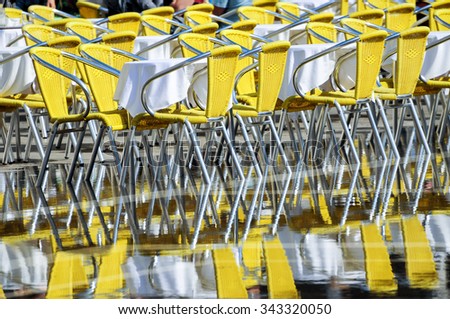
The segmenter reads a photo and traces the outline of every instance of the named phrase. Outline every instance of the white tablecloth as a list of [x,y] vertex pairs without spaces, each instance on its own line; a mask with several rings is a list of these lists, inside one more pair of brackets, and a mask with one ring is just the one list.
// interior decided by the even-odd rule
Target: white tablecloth
[[[25,54],[11,61],[0,65],[0,96],[6,96],[24,92],[28,90],[35,78],[35,74],[31,59],[28,54]],[[22,49],[21,47],[11,47],[7,48],[0,48],[0,59],[3,59]]]
[[[328,81],[335,67],[336,62],[339,57],[348,52],[355,49],[355,46],[349,46],[324,56],[305,64],[299,72],[296,80],[299,84],[301,91],[305,93],[315,88],[320,86]],[[287,58],[284,78],[279,97],[283,100],[293,95],[297,94],[295,91],[292,78],[296,68],[301,63],[307,58],[312,56],[334,45],[335,44],[322,44],[310,45],[294,45],[289,49]],[[340,79],[347,88],[352,87],[352,81],[355,76],[355,62],[353,60],[343,66]]]
[[[149,51],[147,51],[139,55],[147,59],[163,59],[170,58],[173,51],[178,45],[177,40],[172,40]],[[133,52],[136,53],[145,48],[153,44],[168,38],[168,35],[162,35],[160,36],[140,36],[135,39]]]
[[[157,59],[146,61],[141,61],[126,63],[121,72],[114,98],[119,102],[119,106],[125,108],[134,116],[145,112],[144,108],[141,102],[141,93],[143,86],[147,80],[157,73],[162,71],[187,59],[181,58],[176,58],[174,59]],[[154,81],[147,89],[147,103],[152,110],[156,111],[167,107],[186,98],[194,74],[206,66],[206,60],[202,60],[170,73]]]
[[[21,25],[21,20],[19,19],[11,19],[7,18],[7,23],[5,27],[2,26],[0,29],[0,48],[6,47],[9,42],[15,39],[19,36],[23,34],[21,28],[14,28],[8,29],[8,27],[16,27]],[[25,41],[23,39],[14,45],[19,45],[23,46],[25,45]]]

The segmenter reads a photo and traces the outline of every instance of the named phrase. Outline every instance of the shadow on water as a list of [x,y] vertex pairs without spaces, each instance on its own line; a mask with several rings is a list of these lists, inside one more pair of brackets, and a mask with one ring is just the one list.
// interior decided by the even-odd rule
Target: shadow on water
[[419,153],[406,155],[399,161],[377,159],[371,146],[363,143],[365,136],[361,137],[362,160],[360,166],[345,160],[332,160],[316,165],[296,165],[290,173],[280,164],[264,167],[259,178],[254,166],[244,166],[245,179],[240,180],[231,166],[223,165],[210,166],[211,184],[206,184],[195,166],[178,168],[173,180],[152,167],[139,164],[122,186],[114,166],[96,164],[92,181],[85,181],[82,167],[78,171],[71,185],[65,182],[68,166],[61,164],[50,164],[43,190],[35,187],[36,167],[31,165],[13,169],[4,166],[0,171],[0,286],[6,298],[204,298],[240,297],[259,298],[287,297],[318,298],[449,298],[450,284],[450,239],[448,154],[435,152],[430,160]]

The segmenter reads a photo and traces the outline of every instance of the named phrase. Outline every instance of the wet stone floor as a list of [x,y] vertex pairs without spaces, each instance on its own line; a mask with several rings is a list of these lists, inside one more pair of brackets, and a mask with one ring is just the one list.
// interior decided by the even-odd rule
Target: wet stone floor
[[[240,180],[228,165],[210,166],[211,184],[203,183],[199,169],[193,166],[180,168],[172,179],[168,179],[163,166],[157,179],[155,167],[138,165],[134,175],[129,174],[125,184],[120,187],[116,167],[108,164],[95,164],[92,181],[84,181],[83,168],[78,168],[71,184],[66,182],[67,164],[52,160],[42,190],[35,185],[39,166],[31,164],[3,165],[0,170],[0,298],[220,298],[224,297],[275,298],[450,298],[450,224],[449,211],[450,158],[446,145],[435,145],[431,157],[426,156],[411,134],[405,134],[401,150],[402,160],[379,160],[365,134],[360,134],[357,142],[362,164],[355,164],[349,159],[327,158],[324,150],[320,151],[326,161],[291,166],[291,173],[279,162],[264,167],[260,177],[252,165],[243,165],[245,179]],[[288,158],[294,158],[288,149]]]

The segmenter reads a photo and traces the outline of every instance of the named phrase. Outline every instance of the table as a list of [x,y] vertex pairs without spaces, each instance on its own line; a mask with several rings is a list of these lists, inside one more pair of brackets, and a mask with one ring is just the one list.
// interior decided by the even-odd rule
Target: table
[[[293,37],[300,36],[292,44],[306,44],[307,40],[305,31],[306,23],[294,27],[290,29],[269,38],[275,41],[281,40],[290,41]],[[275,31],[287,26],[286,24],[262,24],[256,26],[254,30],[254,34],[260,36],[264,37],[268,34]],[[302,33],[305,35],[299,36]]]
[[[141,102],[141,91],[146,81],[154,75],[172,66],[187,60],[186,58],[174,58],[172,59],[157,59],[145,61],[138,61],[126,63],[121,72],[115,93],[114,99],[118,101],[120,107],[126,108],[133,117],[139,114],[146,112]],[[148,96],[147,101],[147,105],[154,111],[160,110],[188,98],[188,90],[192,83],[192,79],[197,72],[205,68],[206,64],[206,59],[188,65],[182,68],[172,72],[154,81],[147,89]],[[195,91],[204,98],[206,91],[206,85],[200,81]],[[203,92],[199,89],[203,87]]]
[[[305,64],[299,72],[296,80],[302,92],[307,92],[322,85],[328,81],[334,70],[336,62],[341,56],[351,51],[355,50],[356,45],[350,45]],[[289,49],[286,62],[285,74],[279,96],[282,101],[289,97],[297,94],[294,88],[292,77],[298,65],[306,59],[331,47],[336,44],[306,44],[302,45],[294,45]],[[345,85],[345,87],[350,88],[354,85],[353,79],[355,78],[355,69],[356,61],[352,58],[349,62],[344,64],[340,76],[341,83]]]
[[[19,57],[6,63],[0,65],[0,96],[7,96],[15,94],[27,92],[30,88],[35,78],[35,74],[31,59],[28,54],[24,54]],[[24,48],[22,47],[9,47],[5,48],[0,48],[0,59],[3,59]]]
[[[8,43],[15,39],[21,35],[22,35],[21,23],[21,19],[16,19],[8,18],[7,21],[6,26],[4,26],[0,27],[0,48],[7,47]],[[13,45],[20,46],[25,46],[25,42],[23,39],[18,42]]]
[[[174,39],[163,44],[149,51],[147,51],[139,55],[147,59],[156,59],[171,58],[174,51],[177,46],[178,48],[178,40]],[[158,42],[169,38],[169,35],[163,35],[159,36],[140,36],[135,39],[133,53],[136,53],[145,48],[153,44]]]

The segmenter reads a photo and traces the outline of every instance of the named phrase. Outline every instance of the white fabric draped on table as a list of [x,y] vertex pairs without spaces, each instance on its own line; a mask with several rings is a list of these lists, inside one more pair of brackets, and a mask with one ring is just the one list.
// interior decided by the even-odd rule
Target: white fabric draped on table
[[[154,75],[186,60],[185,58],[175,58],[173,59],[157,59],[146,61],[138,61],[125,64],[120,75],[114,98],[118,102],[120,107],[127,109],[132,116],[146,112],[141,102],[141,93],[144,83]],[[147,90],[147,105],[154,111],[166,108],[173,104],[181,101],[187,98],[190,85],[195,73],[206,67],[206,59],[188,65],[153,81],[149,86]],[[204,97],[207,89],[203,82],[195,91],[200,97]],[[203,92],[200,91],[203,87]]]
[[[6,47],[11,41],[22,35],[22,31],[20,27],[21,25],[21,19],[17,19],[9,18],[8,17],[6,26],[4,26],[0,27],[0,48]],[[14,45],[18,45],[25,46],[25,42],[22,38],[17,44]]]
[[[35,78],[35,74],[31,59],[28,54],[24,54],[8,62],[0,65],[0,96],[7,96],[15,94],[28,92]],[[0,59],[3,59],[24,48],[22,47],[10,47],[6,48],[0,48]]]
[[[146,59],[163,59],[170,58],[175,49],[178,45],[178,41],[176,39],[167,42],[139,55]],[[135,39],[133,53],[136,53],[149,46],[153,44],[166,39],[169,38],[169,35],[163,35],[159,36],[140,36]]]

